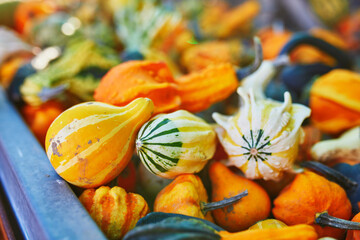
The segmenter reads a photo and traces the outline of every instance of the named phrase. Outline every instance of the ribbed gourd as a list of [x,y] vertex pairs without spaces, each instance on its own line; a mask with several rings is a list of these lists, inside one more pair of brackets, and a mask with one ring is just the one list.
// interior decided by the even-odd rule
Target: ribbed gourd
[[142,126],[138,134],[136,141],[136,150],[142,162],[149,171],[156,175],[166,178],[173,178],[180,174],[187,173],[195,173],[200,171],[204,167],[208,160],[212,158],[215,152],[216,146],[216,135],[212,127],[203,120],[187,111],[183,110],[179,110],[172,113],[158,115]]
[[281,178],[284,172],[291,169],[297,155],[298,150],[298,146],[302,139],[303,135],[301,125],[304,119],[310,115],[310,109],[302,105],[296,104],[292,104],[291,96],[288,91],[284,95],[284,103],[279,102],[269,99],[265,99],[257,98],[252,89],[248,90],[239,87],[238,92],[244,104],[240,108],[237,114],[233,116],[226,116],[216,113],[213,114],[213,119],[221,126],[216,131],[222,145],[229,156],[229,160],[226,164],[235,166],[242,170],[247,178],[254,179],[276,180]]
[[127,193],[123,188],[115,186],[111,188],[107,186],[102,186],[97,189],[88,189],[83,192],[79,198],[80,201],[97,224],[110,240],[116,240],[120,239],[130,230],[134,228],[139,219],[145,216],[149,213],[149,208],[147,203],[141,195],[134,193]]
[[146,98],[138,98],[122,108],[103,103],[97,102],[88,102],[76,105],[63,112],[51,125],[48,130],[45,144],[48,157],[52,165],[58,174],[67,181],[77,186],[89,188],[100,186],[112,180],[123,170],[130,160],[135,147],[135,141],[136,135],[142,124],[149,120],[153,112],[154,106],[151,100]]

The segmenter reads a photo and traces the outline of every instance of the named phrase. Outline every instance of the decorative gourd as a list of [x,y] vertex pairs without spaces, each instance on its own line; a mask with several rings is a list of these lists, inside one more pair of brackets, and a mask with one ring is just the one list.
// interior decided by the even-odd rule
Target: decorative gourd
[[134,150],[136,134],[142,125],[150,118],[153,111],[153,104],[151,100],[146,98],[138,98],[122,108],[103,103],[95,102],[88,102],[76,105],[63,112],[60,116],[56,118],[49,128],[47,133],[45,147],[49,160],[58,174],[67,181],[77,186],[89,188],[96,187],[109,182],[117,176],[123,170],[130,160]]
[[258,222],[250,227],[249,230],[262,229],[277,229],[285,227],[287,227],[287,225],[281,221],[280,221],[276,219],[267,219]]
[[217,202],[208,203],[208,198],[206,190],[199,176],[191,174],[184,174],[177,177],[157,195],[154,205],[154,211],[157,212],[176,213],[201,218],[213,222],[213,219],[209,211],[225,207],[237,202],[243,197],[248,195],[246,189],[245,191],[229,198],[221,200]]
[[346,231],[337,228],[349,229],[349,221],[341,226],[337,224],[333,225],[329,225],[329,219],[333,222],[342,221],[342,222],[351,218],[351,204],[345,193],[344,189],[335,183],[331,182],[320,176],[310,171],[306,171],[297,175],[292,183],[285,188],[274,201],[274,207],[272,211],[275,218],[281,220],[287,225],[306,224],[313,226],[320,237],[330,236],[340,240]]
[[[360,231],[358,230],[349,230],[347,231],[346,240],[360,240]],[[359,213],[355,215],[351,221],[356,222],[360,222],[360,213]]]
[[65,106],[60,102],[55,100],[51,100],[39,106],[24,105],[21,110],[23,116],[25,121],[28,125],[36,137],[39,142],[44,146],[47,131],[52,122],[65,110]]
[[[310,107],[312,111],[311,120],[313,121],[314,125],[324,132],[332,134],[337,134],[357,126],[360,125],[360,74],[344,69],[335,69],[317,79],[312,86],[310,93]],[[328,109],[325,112],[324,109]]]
[[171,214],[155,212],[149,214],[140,220],[134,229],[129,232],[124,238],[124,240],[139,240],[143,239],[152,240],[175,240],[180,239],[185,240],[200,239],[213,240],[211,239],[234,240],[245,240],[249,239],[256,240],[275,240],[284,239],[315,240],[317,239],[317,235],[313,227],[304,224],[276,229],[264,229],[248,230],[240,232],[232,233],[225,231],[216,225],[206,220],[201,219],[178,214]]
[[122,106],[127,104],[136,98],[141,97],[146,97],[151,99],[155,106],[155,113],[167,112],[172,111],[178,108],[181,102],[174,79],[170,70],[166,64],[162,62],[144,61],[128,61],[114,67],[102,78],[98,87],[95,91],[94,97],[96,101],[104,102],[119,106]]
[[264,57],[265,60],[271,60],[276,58],[279,54],[284,45],[289,41],[292,35],[292,33],[288,31],[278,31],[272,28],[267,27],[267,28],[260,29],[260,30],[257,34],[257,35],[260,39],[263,45],[263,49]]
[[109,239],[120,239],[130,230],[134,228],[138,220],[146,215],[149,211],[148,205],[141,195],[133,193],[128,193],[123,189],[119,187],[115,187],[111,188],[106,186],[103,186],[97,189],[88,189],[83,192],[79,198],[80,201],[97,224]]
[[200,71],[210,65],[215,64],[230,63],[234,65],[238,65],[242,53],[244,51],[240,41],[237,40],[233,41],[211,41],[198,44],[192,46],[188,48],[182,53],[180,61],[183,66],[190,72]]
[[240,201],[228,207],[212,211],[212,214],[217,224],[227,230],[233,232],[247,229],[258,221],[265,219],[269,216],[271,208],[271,202],[269,197],[264,189],[256,183],[250,180],[231,172],[226,166],[219,162],[214,162],[209,169],[209,174],[212,186],[212,201],[219,201],[231,197],[246,190],[250,193]]
[[216,134],[210,125],[200,118],[184,110],[179,110],[169,114],[161,114],[156,116],[141,127],[136,140],[136,150],[142,162],[146,167],[150,171],[154,174],[166,178],[173,178],[180,174],[187,173],[195,173],[200,171],[213,156],[216,148]]
[[262,178],[266,180],[276,180],[281,178],[284,171],[291,169],[297,155],[298,147],[302,137],[301,126],[304,119],[310,115],[310,109],[304,106],[297,104],[292,104],[291,96],[287,91],[284,95],[284,103],[262,98],[260,93],[254,93],[253,89],[245,90],[240,87],[238,92],[243,102],[237,114],[232,116],[226,116],[216,113],[213,114],[213,119],[221,126],[215,129],[222,145],[229,156],[228,165],[232,165],[241,169],[247,178],[256,179]]
[[[295,49],[291,53],[291,57],[292,61],[302,64],[322,63],[333,67],[336,63],[336,59],[326,54],[326,51],[322,51],[310,45],[301,45]],[[311,36],[321,39],[334,46],[342,50],[346,50],[347,46],[344,40],[338,35],[334,31],[330,31],[326,29],[322,28],[312,28],[309,32]]]
[[236,233],[232,233],[224,231],[219,233],[221,240],[242,240],[246,239],[257,240],[265,240],[263,239],[272,240],[280,240],[278,239],[290,240],[294,239],[299,240],[317,240],[318,236],[314,228],[311,226],[304,224],[300,224],[292,226],[273,229],[264,229],[248,230]]
[[321,141],[313,145],[311,149],[311,155],[313,159],[318,161],[325,162],[329,162],[336,159],[342,158],[356,160],[360,161],[360,125],[349,130],[342,134],[339,138]]
[[[324,40],[320,38],[309,35],[311,34],[301,33],[296,33],[286,45],[282,49],[278,55],[288,55],[293,57],[294,50],[298,49],[298,52],[303,53],[297,56],[299,64],[288,66],[284,68],[280,75],[281,80],[289,90],[300,96],[308,94],[304,91],[311,84],[314,77],[325,74],[335,68],[345,68],[349,69],[353,66],[353,61],[350,55],[345,51],[333,45],[328,39],[332,39],[323,36]],[[310,49],[317,54],[313,57],[309,52]],[[301,59],[305,56],[310,59]],[[301,46],[303,45],[311,45],[309,46]]]
[[224,100],[234,93],[239,83],[237,82],[251,74],[260,67],[262,59],[262,50],[260,41],[258,38],[254,38],[255,55],[255,59],[252,65],[241,69],[236,69],[231,63],[219,63],[210,65],[199,71],[188,74],[176,79],[178,86],[179,94],[181,98],[181,108],[193,112],[199,112],[209,108],[212,104]]
[[54,6],[51,2],[41,1],[27,1],[25,2],[20,2],[16,8],[14,15],[15,27],[15,28],[18,32],[23,34],[26,36],[30,31],[31,25],[39,19],[43,17],[45,17],[51,14],[56,10]]
[[176,81],[179,87],[179,94],[181,98],[181,108],[191,112],[199,112],[209,108],[212,104],[223,100],[230,96],[235,91],[238,86],[238,80],[233,65],[229,63],[221,63],[214,65],[210,65],[206,68],[200,71],[194,72],[176,79]]
[[180,214],[165,213],[159,212],[153,212],[144,217],[145,218],[140,219],[135,228],[128,232],[125,236],[123,240],[139,240],[143,239],[150,240],[174,240],[178,239],[187,240],[198,239],[215,240],[219,240],[220,236],[215,232],[224,230],[213,223],[203,219],[188,216]]
[[212,26],[216,28],[216,36],[219,38],[225,38],[240,32],[248,33],[251,28],[251,23],[253,19],[257,16],[260,11],[261,6],[258,1],[249,0],[242,3],[226,12],[220,19],[216,19],[216,23]]
[[301,166],[314,170],[324,175],[327,179],[336,183],[343,187],[346,192],[349,199],[351,201],[353,214],[359,213],[360,193],[360,164],[352,165],[347,164],[343,163],[338,164],[331,168],[321,163],[312,161],[306,161],[301,163]]

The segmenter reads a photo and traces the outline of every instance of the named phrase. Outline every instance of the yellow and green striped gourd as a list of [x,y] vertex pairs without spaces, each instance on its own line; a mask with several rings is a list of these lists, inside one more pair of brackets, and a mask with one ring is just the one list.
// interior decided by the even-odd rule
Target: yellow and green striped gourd
[[214,155],[216,146],[216,134],[212,127],[203,120],[187,111],[183,110],[179,110],[169,114],[162,114],[158,115],[142,126],[138,134],[136,141],[136,150],[141,160],[147,169],[154,174],[166,178],[173,178],[180,174],[187,173],[195,173],[201,171],[206,164]]

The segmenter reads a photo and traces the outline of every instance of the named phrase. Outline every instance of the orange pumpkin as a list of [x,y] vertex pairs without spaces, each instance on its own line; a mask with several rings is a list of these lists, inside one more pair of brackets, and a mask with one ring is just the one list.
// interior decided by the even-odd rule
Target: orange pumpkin
[[238,80],[233,66],[229,63],[220,63],[215,65],[211,65],[201,71],[190,73],[175,80],[178,85],[179,94],[181,98],[181,108],[191,112],[199,112],[208,108],[215,103],[223,100],[230,96],[238,88]]
[[45,147],[45,140],[48,129],[51,124],[65,109],[64,105],[58,101],[54,100],[51,100],[39,106],[25,105],[22,107],[21,112],[23,116],[25,121],[39,142]]
[[155,113],[174,111],[180,107],[180,99],[174,79],[170,70],[166,64],[162,62],[140,61],[128,61],[112,68],[101,80],[99,85],[95,92],[94,97],[96,101],[104,102],[118,106],[124,106],[136,98],[141,97],[145,97],[149,98],[153,101],[155,108]]
[[329,181],[321,176],[309,171],[306,171],[297,175],[292,183],[285,188],[274,201],[274,207],[272,211],[274,216],[288,225],[303,224],[308,224],[314,227],[320,238],[321,237],[333,237],[340,240],[345,234],[344,230],[327,226],[323,227],[315,223],[316,214],[327,212],[330,215],[334,217],[347,220],[351,217],[352,207],[344,189],[335,183]]
[[123,189],[119,187],[115,187],[111,188],[106,186],[102,186],[96,190],[94,189],[88,189],[83,192],[79,198],[80,201],[97,224],[109,239],[118,240],[122,238],[127,232],[134,228],[138,220],[149,213],[148,205],[142,196],[134,193],[128,193]]
[[154,108],[151,100],[144,98],[138,98],[122,108],[103,103],[97,102],[88,102],[76,105],[63,112],[60,116],[56,118],[49,128],[46,137],[46,147],[47,155],[52,165],[58,174],[67,181],[77,186],[89,188],[96,187],[107,183],[114,179],[123,170],[130,160],[134,151],[137,132],[144,123],[151,117]]
[[269,197],[265,190],[261,186],[254,182],[241,176],[235,174],[223,164],[219,162],[214,162],[209,169],[209,174],[212,186],[212,201],[219,201],[233,196],[247,189],[248,191],[248,196],[243,198],[242,200],[236,203],[231,206],[215,210],[212,213],[216,223],[228,231],[234,232],[237,231],[245,230],[258,221],[265,219],[269,216],[271,207],[271,202]]

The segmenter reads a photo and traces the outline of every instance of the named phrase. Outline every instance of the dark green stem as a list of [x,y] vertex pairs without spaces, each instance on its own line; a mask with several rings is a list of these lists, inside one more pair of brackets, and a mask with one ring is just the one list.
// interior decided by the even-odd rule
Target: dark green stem
[[348,189],[354,188],[358,186],[358,183],[352,180],[345,176],[340,172],[333,169],[321,163],[312,161],[305,161],[300,164],[303,167],[309,168],[314,170],[324,175],[325,175],[325,177],[331,181],[335,182],[342,186],[343,188]]
[[248,195],[248,191],[246,189],[245,191],[239,194],[229,198],[226,198],[220,201],[207,203],[201,202],[200,206],[203,214],[206,215],[207,212],[210,211],[225,207],[233,204],[237,202],[242,198]]
[[316,214],[315,223],[323,227],[328,226],[341,229],[352,230],[360,230],[360,223],[358,222],[354,222],[338,218],[334,217],[329,215],[327,211],[324,212]]

